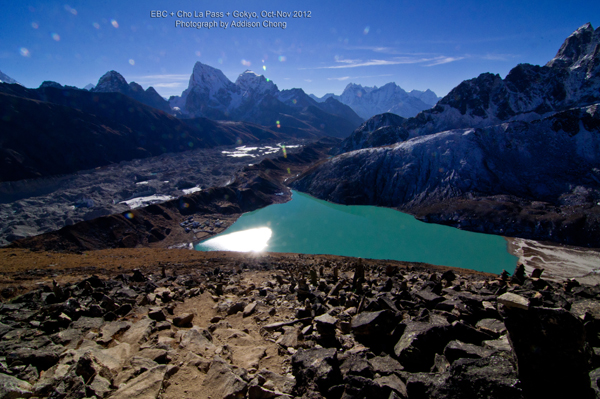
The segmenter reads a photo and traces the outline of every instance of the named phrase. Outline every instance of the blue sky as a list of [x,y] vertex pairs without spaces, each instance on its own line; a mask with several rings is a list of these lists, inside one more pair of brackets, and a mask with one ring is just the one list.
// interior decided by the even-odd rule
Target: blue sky
[[[341,93],[349,82],[370,86],[395,82],[407,91],[431,89],[442,97],[462,81],[486,72],[498,73],[503,77],[518,63],[544,64],[553,57],[566,37],[587,21],[597,28],[600,23],[600,1],[459,1],[293,1],[209,1],[36,1],[10,0],[4,3],[0,17],[0,70],[28,87],[38,87],[45,79],[80,87],[96,82],[108,70],[117,70],[129,81],[136,81],[145,88],[151,85],[163,96],[178,95],[186,88],[195,62],[199,61],[220,69],[233,81],[247,68],[264,75],[283,89],[298,87],[320,96],[328,92]],[[286,22],[286,28],[176,28],[176,21],[219,21]],[[151,10],[184,11],[193,13],[246,11],[259,13],[257,19],[235,18],[231,15],[220,18],[151,18]],[[263,18],[259,15],[263,11],[310,11],[310,18]]]

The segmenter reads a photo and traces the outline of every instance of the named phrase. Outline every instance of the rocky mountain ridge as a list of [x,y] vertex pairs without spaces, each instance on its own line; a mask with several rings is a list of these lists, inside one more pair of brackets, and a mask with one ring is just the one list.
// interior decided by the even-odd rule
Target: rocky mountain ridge
[[[595,208],[600,196],[600,156],[600,115],[598,111],[600,103],[600,32],[587,23],[569,36],[553,60],[543,67],[524,64],[515,67],[504,80],[497,75],[483,74],[456,87],[431,110],[423,111],[416,118],[390,120],[390,116],[380,115],[367,122],[342,143],[338,152],[349,151],[317,166],[293,183],[293,187],[322,199],[348,204],[368,204],[399,208],[427,220],[473,230],[528,238],[543,239],[586,246],[600,246],[600,241],[585,238],[600,228]],[[459,200],[482,212],[469,212],[466,208],[454,209],[446,205]],[[504,219],[507,204],[502,196],[511,198],[510,219]],[[485,201],[489,207],[475,206],[477,201]],[[436,214],[430,218],[425,209]],[[518,212],[523,201],[528,204]]]
[[[555,57],[544,66],[520,64],[511,70],[505,79],[490,73],[483,73],[476,78],[464,81],[438,102],[436,106],[402,122],[399,126],[409,132],[410,138],[453,129],[485,127],[513,121],[530,121],[542,118],[569,108],[587,106],[600,101],[600,28],[594,30],[589,22],[578,29],[566,39]],[[347,141],[356,145],[341,144],[347,150],[367,148],[354,138],[349,137]]]
[[168,152],[180,152],[188,149],[212,147],[217,145],[285,138],[289,135],[312,138],[318,137],[315,129],[311,130],[301,128],[278,131],[243,122],[221,122],[204,119],[182,120],[148,106],[120,93],[103,93],[52,85],[35,89],[27,89],[19,85],[0,84],[0,128],[3,133],[0,152],[0,181],[12,181],[73,172],[128,160],[158,155]]
[[167,113],[172,113],[172,110],[168,102],[157,93],[153,87],[150,87],[144,91],[144,89],[139,84],[132,82],[128,84],[124,77],[114,70],[108,72],[101,77],[95,87],[90,88],[90,92],[115,93],[120,93],[136,100],[142,103]]
[[279,90],[275,84],[263,76],[248,70],[239,75],[235,83],[231,82],[219,69],[197,62],[194,67],[187,89],[179,96],[173,96],[168,100],[171,106],[181,112],[185,118],[204,117],[211,119],[245,121],[273,127],[277,125],[296,128],[308,125],[325,134],[338,137],[345,137],[363,121],[347,105],[330,103],[322,105],[312,99],[301,89]]

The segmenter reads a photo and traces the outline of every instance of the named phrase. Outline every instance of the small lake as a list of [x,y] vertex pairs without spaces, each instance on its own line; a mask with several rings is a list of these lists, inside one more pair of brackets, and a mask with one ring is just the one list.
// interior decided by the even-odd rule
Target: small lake
[[503,269],[513,272],[518,258],[508,253],[506,240],[500,236],[469,232],[446,226],[420,222],[410,215],[386,208],[371,206],[351,206],[339,205],[316,199],[306,194],[293,191],[293,199],[287,203],[272,205],[243,215],[226,231],[195,246],[197,250],[263,251],[314,254],[328,254],[368,258],[423,262],[432,264],[458,267],[500,274]]

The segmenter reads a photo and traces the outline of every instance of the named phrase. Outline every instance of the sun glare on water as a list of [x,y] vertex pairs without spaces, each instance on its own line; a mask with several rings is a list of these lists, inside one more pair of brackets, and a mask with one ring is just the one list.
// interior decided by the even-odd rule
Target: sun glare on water
[[202,243],[203,246],[213,250],[244,252],[257,252],[265,250],[272,235],[271,229],[267,227],[261,227],[228,234],[210,239]]

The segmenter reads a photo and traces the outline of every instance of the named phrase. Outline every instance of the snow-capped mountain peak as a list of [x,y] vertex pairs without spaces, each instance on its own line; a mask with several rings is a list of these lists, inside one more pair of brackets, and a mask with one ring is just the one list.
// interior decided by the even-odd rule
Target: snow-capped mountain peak
[[102,76],[99,80],[94,90],[98,92],[121,92],[128,89],[128,84],[122,75],[115,71],[111,70]]
[[224,75],[222,71],[197,61],[194,67],[192,75],[190,78],[188,90],[193,87],[200,87],[208,91],[212,94],[217,93],[222,88],[229,88],[233,83]]
[[593,59],[600,51],[600,27],[595,31],[590,23],[586,23],[571,34],[564,42],[553,59],[545,65],[549,67],[555,66],[575,68],[579,67],[584,63]]
[[19,84],[18,82],[9,76],[5,74],[0,71],[0,83]]
[[235,83],[236,86],[241,90],[243,95],[246,95],[251,93],[260,94],[274,94],[278,92],[277,86],[271,81],[266,79],[263,75],[259,75],[254,72],[250,70],[246,70],[246,71],[239,75]]

